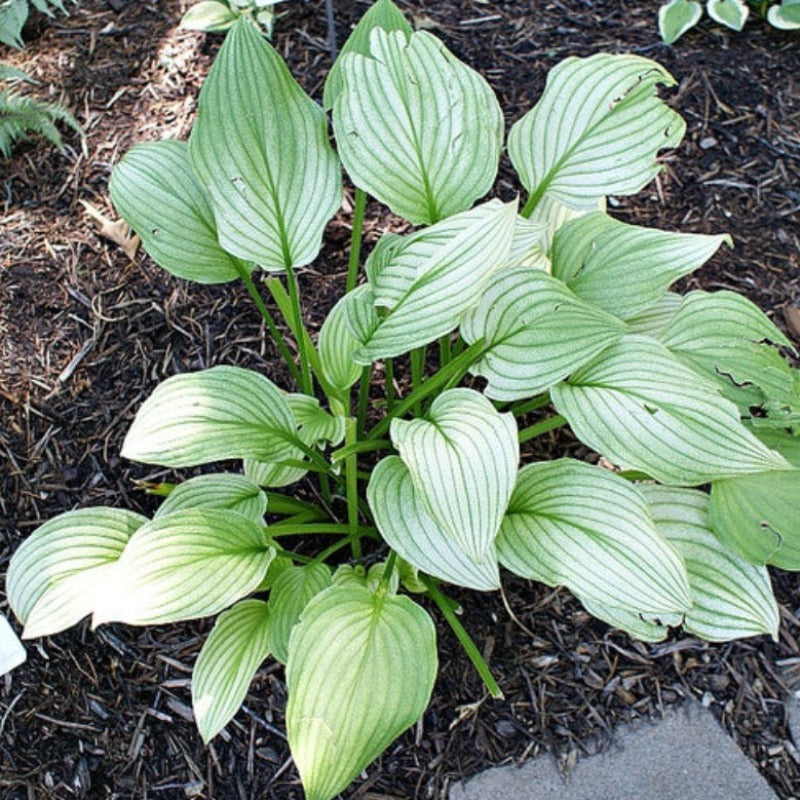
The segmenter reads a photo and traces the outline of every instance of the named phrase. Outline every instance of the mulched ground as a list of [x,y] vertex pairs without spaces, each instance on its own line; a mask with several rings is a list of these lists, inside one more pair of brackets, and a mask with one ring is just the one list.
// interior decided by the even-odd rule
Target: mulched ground
[[[106,504],[151,511],[153,501],[135,488],[133,479],[163,475],[119,460],[119,447],[135,409],[160,379],[177,372],[222,363],[252,366],[287,384],[256,314],[238,288],[204,289],[170,278],[141,255],[132,264],[115,245],[99,237],[80,199],[115,217],[107,197],[108,172],[134,142],[188,135],[198,91],[219,41],[175,30],[184,2],[128,2],[118,14],[101,0],[87,0],[67,19],[32,21],[27,51],[11,58],[72,107],[88,132],[85,148],[72,136],[63,155],[43,147],[24,146],[0,166],[0,517],[0,573],[17,545],[40,521],[77,505]],[[568,594],[508,577],[505,590],[515,623],[498,595],[460,594],[464,623],[489,658],[506,698],[490,700],[448,630],[440,629],[441,675],[425,718],[370,769],[351,797],[441,798],[452,782],[492,764],[518,762],[550,749],[569,767],[578,754],[608,747],[614,724],[659,716],[664,706],[692,697],[709,706],[783,798],[800,797],[800,753],[787,732],[785,698],[800,678],[800,584],[794,575],[773,575],[784,621],[778,643],[762,638],[715,647],[683,635],[656,646],[641,645],[589,618]],[[657,40],[654,3],[622,4],[614,0],[401,2],[418,26],[430,27],[456,54],[486,74],[513,122],[536,100],[548,69],[567,55],[605,50],[643,54],[661,61],[680,81],[669,101],[687,118],[689,133],[659,180],[637,197],[612,201],[612,211],[625,221],[696,232],[731,231],[737,248],[720,253],[689,285],[708,289],[732,288],[753,298],[800,342],[795,312],[800,282],[800,40],[753,22],[738,36],[705,22],[672,49]],[[141,630],[111,624],[92,634],[85,625],[30,646],[28,663],[0,682],[0,796],[5,800],[37,798],[300,798],[301,794],[281,728],[285,693],[282,670],[269,666],[259,673],[242,712],[210,748],[203,747],[190,718],[189,673],[210,621]],[[322,0],[292,1],[277,26],[276,44],[309,92],[318,97],[330,60]],[[329,228],[330,248],[301,278],[310,323],[317,327],[343,285],[349,217],[345,211]],[[336,0],[336,29],[340,43],[365,4]],[[371,205],[367,243],[398,223]],[[554,435],[542,456],[575,449],[575,444]],[[515,190],[506,163],[497,186],[504,196]]]

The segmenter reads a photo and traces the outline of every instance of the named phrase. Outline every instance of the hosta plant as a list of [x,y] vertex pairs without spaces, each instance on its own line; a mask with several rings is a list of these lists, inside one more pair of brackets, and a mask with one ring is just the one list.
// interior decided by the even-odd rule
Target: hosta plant
[[[716,22],[737,32],[742,30],[749,17],[751,9],[757,14],[765,18],[775,28],[786,30],[800,30],[800,0],[778,0],[774,2],[767,0],[706,0],[705,9],[709,17]],[[703,15],[703,5],[697,0],[671,0],[659,7],[658,18],[659,30],[663,40],[670,45],[699,22]]]
[[181,27],[186,29],[207,32],[225,32],[241,17],[248,21],[257,28],[262,29],[268,37],[272,36],[276,13],[274,7],[284,0],[202,0],[190,8],[181,20]]
[[[165,498],[152,519],[116,507],[67,511],[38,528],[11,559],[8,598],[28,638],[50,635],[91,615],[93,623],[155,624],[219,615],[194,667],[191,696],[201,736],[210,741],[235,714],[257,669],[269,658],[286,664],[288,740],[308,799],[326,800],[337,794],[425,711],[438,669],[434,617],[450,625],[493,696],[502,690],[460,621],[446,585],[497,592],[506,571],[572,591],[592,614],[644,640],[660,640],[676,627],[714,642],[778,631],[778,613],[765,564],[800,569],[800,383],[788,361],[791,343],[752,303],[731,291],[675,293],[672,283],[702,266],[728,237],[635,227],[605,214],[605,196],[635,194],[659,172],[657,153],[680,142],[685,124],[657,95],[675,80],[657,63],[635,56],[601,54],[565,60],[552,70],[540,100],[512,126],[505,144],[527,199],[488,199],[504,144],[503,115],[490,85],[428,32],[414,32],[391,0],[378,0],[355,28],[327,80],[323,107],[332,111],[334,150],[325,110],[302,91],[275,50],[245,20],[233,24],[201,92],[198,118],[189,140],[138,144],[115,167],[111,197],[155,261],[173,275],[210,285],[243,281],[285,361],[293,386],[278,386],[267,375],[226,364],[167,378],[139,408],[121,450],[126,459],[177,469],[237,461],[243,466],[152,489]],[[304,324],[296,271],[318,259],[326,226],[342,205],[342,165],[355,187],[349,267],[343,292],[316,336]],[[362,231],[368,195],[414,226],[406,235],[385,234],[360,268]],[[569,428],[594,456],[545,460],[557,428]]]

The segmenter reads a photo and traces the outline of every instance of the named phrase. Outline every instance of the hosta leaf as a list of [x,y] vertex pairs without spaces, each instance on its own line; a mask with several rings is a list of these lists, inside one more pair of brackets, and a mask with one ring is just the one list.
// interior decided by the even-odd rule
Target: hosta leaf
[[608,471],[577,461],[562,459],[528,465],[521,470],[497,540],[498,554],[501,564],[521,576],[541,581],[553,586],[562,584],[584,599],[640,614],[669,614],[689,609],[689,586],[683,562],[655,527],[644,499],[630,483]]
[[270,628],[270,617],[266,602],[252,599],[240,602],[219,616],[198,657],[192,675],[192,702],[195,718],[203,740],[207,743],[222,730],[238,710],[246,695],[250,684],[257,670],[269,654],[268,636]]
[[486,395],[496,400],[511,400],[530,396],[547,390],[622,336],[626,327],[622,321],[576,297],[562,282],[536,268],[516,268],[495,274],[477,309],[469,313],[460,327],[461,336],[470,344],[483,337],[487,348],[471,372],[487,379]]
[[789,471],[769,471],[715,481],[712,485],[710,509],[712,524],[722,542],[754,564],[771,564],[786,570],[800,570],[800,468]]
[[148,521],[144,516],[125,510],[100,507],[76,510],[59,515],[40,526],[18,548],[9,564],[6,588],[9,604],[20,621],[25,625],[24,638],[33,638],[52,634],[71,626],[93,612],[102,595],[100,591],[106,572],[117,560],[134,532]]
[[642,484],[641,490],[646,498],[657,527],[683,558],[688,571],[692,603],[683,623],[686,631],[709,641],[724,641],[767,633],[777,639],[779,620],[778,610],[766,568],[753,566],[727,548],[713,532],[709,517],[709,496],[703,492]]
[[673,0],[660,6],[658,14],[659,31],[665,43],[672,44],[686,32],[697,24],[702,16],[702,5],[694,0]]
[[629,332],[631,333],[647,335],[658,339],[677,312],[683,300],[683,295],[667,291],[657,302],[626,320]]
[[575,209],[560,202],[550,195],[546,193],[538,203],[528,219],[541,228],[540,246],[540,262],[530,265],[539,266],[551,272],[550,258],[553,241],[556,233],[567,223],[584,215],[593,213],[597,211],[606,211],[606,197],[599,198],[595,206],[584,209]]
[[644,641],[651,642],[663,641],[669,633],[669,626],[679,626],[683,619],[683,613],[662,615],[655,617],[649,617],[624,609],[615,607],[578,596],[578,598],[588,613],[613,627],[624,631],[634,638]]
[[342,790],[399,735],[419,719],[428,704],[437,671],[435,630],[429,615],[406,596],[379,596],[357,586],[332,587],[310,601],[292,634],[286,675],[289,697],[286,714],[290,748],[301,777],[307,800],[329,800]]
[[769,8],[767,16],[768,21],[773,27],[784,30],[800,30],[800,0],[784,0],[780,5],[773,5]]
[[339,300],[327,316],[320,331],[318,345],[324,376],[329,383],[340,392],[346,391],[359,380],[363,367],[353,361],[352,354],[363,342],[353,334],[347,319],[358,312],[357,306],[366,305],[365,313],[374,320],[369,333],[380,323],[373,302],[369,286],[363,285],[348,293]]
[[767,448],[742,426],[735,406],[717,394],[715,386],[684,366],[662,345],[645,337],[628,336],[550,391],[554,404],[583,442],[615,463],[643,471],[663,483],[681,485],[698,485],[720,477],[786,468],[786,462]]
[[[317,399],[300,393],[286,395],[287,403],[294,416],[296,424],[299,428],[297,432],[298,438],[307,445],[312,447],[325,442],[338,445],[344,437],[344,418],[340,416],[335,417],[322,409]],[[265,462],[252,459],[245,459],[244,464],[245,475],[260,486],[281,487],[297,482],[305,476],[308,470],[291,465],[285,465],[279,462]],[[303,460],[303,452],[298,447],[287,457],[295,460]]]
[[[380,586],[384,579],[388,562],[379,562],[371,566],[368,571],[366,577],[366,586],[370,591],[375,592],[379,591]],[[399,564],[397,571],[393,567],[386,583],[385,591],[392,595],[396,594],[399,588],[400,583],[399,568]]]
[[217,0],[201,0],[201,2],[195,3],[182,17],[179,27],[183,29],[206,32],[217,32],[224,31],[231,27],[237,18],[237,14],[232,11],[228,5]]
[[161,505],[154,517],[159,517],[178,511],[206,508],[226,509],[242,514],[256,522],[262,522],[267,508],[267,497],[258,484],[243,475],[222,473],[216,474],[201,475],[183,482],[174,488]]
[[749,9],[744,0],[707,0],[706,9],[709,16],[717,22],[730,28],[736,31],[741,31],[749,15]]
[[253,459],[244,459],[243,466],[245,475],[259,486],[274,488],[279,488],[291,485],[298,482],[304,478],[309,471],[304,467],[277,463],[264,462]]
[[552,251],[552,274],[566,283],[578,297],[624,319],[654,305],[674,281],[702,266],[729,237],[676,233],[624,224],[601,212],[597,212],[580,217],[561,228],[555,236]]
[[413,29],[401,11],[391,0],[376,0],[363,15],[344,44],[326,79],[323,97],[323,106],[326,111],[332,109],[337,98],[344,89],[342,74],[342,61],[348,54],[353,53],[368,57],[370,53],[370,34],[376,27],[388,32],[398,31],[404,34],[408,40],[413,33]]
[[447,533],[441,529],[428,512],[407,468],[398,456],[390,456],[379,462],[372,472],[367,491],[367,498],[377,526],[386,542],[407,561],[422,572],[438,577],[447,582],[482,591],[492,591],[500,587],[497,559],[493,545],[484,558],[478,561],[471,559]]
[[260,584],[275,553],[267,544],[263,526],[235,512],[216,509],[176,511],[155,519],[138,529],[129,541],[117,563],[108,574],[102,603],[95,608],[93,625],[116,621],[136,625],[165,623],[203,617],[217,613],[256,589]]
[[0,614],[0,676],[3,676],[24,663],[28,657],[25,648],[14,630],[4,615]]
[[139,410],[123,444],[122,456],[133,460],[173,467],[193,466],[225,459],[250,457],[277,462],[292,457],[295,451],[289,440],[296,435],[294,417],[285,397],[270,380],[254,372],[237,367],[220,366],[198,372],[174,376],[159,385]]
[[772,430],[758,431],[758,438],[770,448],[780,453],[792,466],[800,469],[800,438],[785,431]]
[[337,586],[354,585],[366,587],[366,571],[362,565],[341,564],[336,569],[332,577],[332,584]]
[[470,389],[452,389],[436,397],[425,419],[406,420],[394,419],[391,425],[391,438],[411,476],[415,487],[427,511],[440,528],[474,561],[481,561],[492,552],[492,545],[514,485],[519,459],[517,428],[512,413],[500,414],[484,396]]
[[765,398],[786,396],[791,393],[794,381],[792,370],[775,348],[763,343],[768,342],[794,350],[788,339],[753,303],[742,296],[728,291],[710,293],[697,291],[687,294],[673,318],[660,335],[660,339],[679,359],[698,372],[719,380],[727,395],[746,411],[749,405],[762,405]]
[[309,445],[314,445],[325,442],[335,445],[339,444],[344,439],[345,431],[345,418],[341,416],[335,416],[322,409],[317,398],[300,393],[288,394],[287,399],[299,429],[300,438]]
[[303,610],[311,599],[332,584],[330,569],[323,562],[304,566],[291,567],[280,574],[271,590],[269,602],[270,618],[269,645],[271,651],[277,660],[285,664],[289,656],[289,641],[291,632]]
[[192,171],[189,163],[187,143],[166,139],[159,142],[138,144],[131,149],[114,169],[109,186],[112,200],[119,213],[140,237],[147,252],[159,266],[178,277],[209,284],[223,283],[234,280],[253,269],[253,265],[241,261],[224,250],[219,244],[213,212],[204,188]]
[[667,71],[655,62],[634,55],[611,55],[602,53],[586,58],[567,58],[549,72],[544,93],[536,106],[511,127],[508,142],[508,152],[513,164],[530,195],[529,208],[547,194],[572,208],[593,208],[599,199],[610,194],[634,195],[661,170],[655,158],[660,149],[677,145],[683,136],[685,124],[678,114],[665,105],[656,94],[657,84],[672,85],[676,82]]
[[258,591],[267,591],[271,589],[281,574],[293,566],[293,562],[290,556],[284,554],[278,553],[271,561],[265,576],[258,588]]
[[342,56],[340,74],[343,84],[334,106],[333,120],[340,157],[353,182],[414,224],[431,224],[468,208],[492,186],[497,170],[503,135],[503,117],[495,95],[483,78],[453,56],[432,34],[422,31],[409,35],[401,30],[387,31],[373,27],[369,40],[369,56],[353,51]]
[[[380,239],[367,260],[365,269],[376,305],[391,309],[401,302],[417,280],[437,265],[437,259],[443,248],[471,227],[489,219],[503,208],[499,200],[493,200],[467,211],[457,214],[439,223],[404,236],[386,234]],[[521,265],[527,262],[540,243],[544,226],[517,216],[508,254],[500,265],[504,268]]]
[[[420,262],[415,280],[393,304],[390,310],[363,346],[354,353],[357,363],[368,364],[377,359],[396,356],[429,342],[453,330],[469,308],[476,305],[492,274],[507,263],[516,224],[516,207],[514,203],[506,205],[492,201],[467,213],[472,222],[442,245],[434,249],[430,258]],[[381,287],[376,294],[375,302],[379,305],[386,303]],[[448,220],[442,225],[450,225],[452,221]]]
[[254,27],[243,19],[233,25],[215,61],[200,94],[198,118],[189,143],[192,166],[209,191],[214,208],[220,243],[228,251],[272,271],[309,264],[319,252],[324,227],[341,204],[341,179],[338,161],[329,144],[327,121],[324,111],[305,94],[292,77],[282,59]]
[[51,17],[55,16],[51,8],[53,6],[64,13],[67,13],[62,0],[30,0],[31,3],[41,12]]

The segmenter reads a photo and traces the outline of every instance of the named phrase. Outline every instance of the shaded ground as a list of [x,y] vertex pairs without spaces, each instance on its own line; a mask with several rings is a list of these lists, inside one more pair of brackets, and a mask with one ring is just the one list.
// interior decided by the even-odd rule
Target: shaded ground
[[[86,200],[113,216],[106,194],[111,166],[134,142],[188,134],[198,91],[217,42],[175,30],[181,2],[131,2],[117,15],[102,0],[85,0],[70,18],[32,28],[28,51],[14,58],[73,107],[88,133],[85,151],[73,136],[64,154],[27,145],[0,166],[0,519],[0,574],[16,546],[41,520],[80,504],[110,504],[151,511],[151,503],[131,482],[149,473],[118,458],[120,444],[135,409],[160,379],[177,372],[226,362],[256,367],[287,386],[255,311],[240,290],[193,287],[165,275],[142,255],[132,264],[117,247],[98,236],[78,200]],[[697,232],[731,231],[737,248],[720,253],[691,285],[740,290],[764,307],[798,340],[798,330],[787,326],[800,289],[800,54],[799,40],[753,22],[742,37],[704,23],[672,49],[659,44],[651,5],[582,0],[494,2],[401,2],[419,25],[430,26],[456,54],[482,71],[497,91],[511,123],[539,96],[547,70],[565,56],[603,50],[636,52],[661,60],[680,81],[670,100],[688,121],[688,135],[659,180],[639,196],[612,202],[613,211],[626,221]],[[447,630],[440,630],[441,676],[425,719],[372,767],[352,796],[442,798],[450,782],[484,767],[554,750],[567,765],[578,751],[604,747],[615,722],[650,715],[686,696],[696,696],[718,716],[782,797],[800,797],[800,757],[787,732],[784,699],[790,683],[800,682],[800,587],[796,576],[774,573],[783,622],[779,643],[762,638],[715,647],[684,636],[657,646],[643,646],[589,618],[568,594],[507,577],[506,596],[525,630],[510,619],[499,596],[463,593],[463,622],[483,648],[507,697],[491,701]],[[283,671],[270,666],[260,672],[243,710],[209,749],[203,746],[189,717],[189,674],[209,621],[165,628],[137,629],[111,625],[92,634],[85,626],[32,645],[28,664],[0,683],[0,797],[5,798],[300,798],[282,731]],[[329,59],[322,1],[292,1],[277,26],[276,44],[308,90],[318,98]],[[317,327],[343,285],[349,217],[345,214],[329,228],[330,249],[301,279],[310,323]],[[340,43],[365,5],[337,0],[337,30]],[[367,243],[396,223],[373,205]],[[497,187],[504,194],[516,191],[506,163]],[[553,437],[548,455],[576,445]]]

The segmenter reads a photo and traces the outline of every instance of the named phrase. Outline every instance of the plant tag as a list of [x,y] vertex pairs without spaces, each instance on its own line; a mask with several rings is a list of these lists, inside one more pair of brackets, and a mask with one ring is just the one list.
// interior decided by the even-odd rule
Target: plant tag
[[27,655],[24,647],[4,615],[0,615],[0,676],[6,674],[26,661]]

